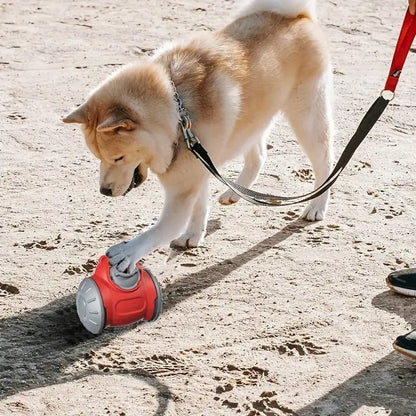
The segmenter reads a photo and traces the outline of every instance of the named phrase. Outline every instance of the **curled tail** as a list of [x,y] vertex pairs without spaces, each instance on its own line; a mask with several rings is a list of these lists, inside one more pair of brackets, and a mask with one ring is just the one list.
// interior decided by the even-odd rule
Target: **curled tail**
[[259,12],[268,11],[275,12],[288,17],[296,17],[303,14],[313,20],[316,20],[316,0],[251,0],[238,14],[240,17]]

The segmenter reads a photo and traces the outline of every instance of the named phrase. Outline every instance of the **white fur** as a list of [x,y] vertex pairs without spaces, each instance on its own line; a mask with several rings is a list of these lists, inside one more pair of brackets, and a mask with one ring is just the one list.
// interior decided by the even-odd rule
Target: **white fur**
[[257,12],[268,11],[275,12],[282,15],[293,18],[301,14],[309,16],[312,20],[316,19],[316,0],[252,0],[245,5],[245,6],[238,14],[239,17],[246,16]]

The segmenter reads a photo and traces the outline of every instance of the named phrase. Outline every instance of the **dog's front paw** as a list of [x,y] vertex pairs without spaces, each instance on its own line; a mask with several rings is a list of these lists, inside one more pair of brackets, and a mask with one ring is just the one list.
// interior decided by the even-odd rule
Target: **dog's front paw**
[[127,275],[132,274],[135,270],[136,264],[139,259],[136,259],[134,247],[133,249],[131,242],[124,242],[111,247],[106,254],[109,259],[109,262],[111,266],[115,267],[118,272],[123,273]]
[[229,205],[237,203],[239,201],[240,197],[235,193],[231,190],[229,189],[220,196],[218,200],[219,200],[220,204],[225,205]]
[[173,240],[171,243],[171,247],[174,247],[184,249],[196,248],[200,245],[203,239],[204,235],[203,233],[185,233],[177,239]]
[[326,204],[318,203],[314,201],[312,201],[304,211],[301,217],[302,218],[306,220],[311,222],[324,220],[326,213],[327,209]]

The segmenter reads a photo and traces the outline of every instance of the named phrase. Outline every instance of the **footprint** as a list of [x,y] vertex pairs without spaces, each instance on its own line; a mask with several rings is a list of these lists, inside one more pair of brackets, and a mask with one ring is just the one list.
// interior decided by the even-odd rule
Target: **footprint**
[[149,48],[145,47],[135,46],[131,51],[132,54],[141,56],[142,55],[152,55],[153,51],[154,53],[154,48]]
[[272,399],[276,394],[273,392],[264,392],[261,396],[262,398],[258,400],[244,406],[245,410],[249,411],[248,416],[267,415],[277,415],[276,410],[280,410],[279,414],[283,414],[289,416],[296,416],[297,414],[296,412],[286,406],[279,404],[276,399]]
[[246,367],[240,368],[231,364],[229,364],[226,366],[218,369],[229,374],[231,373],[236,379],[236,385],[251,385],[256,384],[258,380],[264,377],[267,377],[270,371],[256,366],[245,368]]
[[70,266],[65,269],[63,273],[64,274],[72,275],[79,274],[77,275],[82,275],[86,273],[91,274],[96,267],[97,266],[97,262],[93,259],[89,259],[86,263],[78,267],[79,266]]
[[26,118],[26,117],[16,112],[14,112],[5,117],[11,120],[25,120]]
[[218,394],[222,394],[229,391],[233,390],[234,387],[229,383],[224,386],[218,386],[216,389],[216,393]]
[[[381,200],[378,205],[374,206],[370,212],[370,215],[378,214],[383,215],[385,219],[389,219],[390,220],[394,218],[403,215],[406,211],[406,207],[402,201],[398,206],[391,205],[388,201],[381,205]],[[378,197],[378,192],[368,190],[367,194],[371,196]]]
[[400,267],[400,269],[406,269],[410,268],[410,264],[403,260],[404,259],[396,258],[394,262],[388,262],[390,261],[383,262],[383,266],[384,265],[388,267],[393,271],[396,271],[397,269],[397,265],[401,266]]
[[286,221],[288,221],[290,222],[295,220],[300,217],[299,216],[299,215],[292,211],[288,211],[287,213],[286,211],[286,216],[282,218]]
[[309,245],[316,246],[322,244],[329,244],[330,237],[329,233],[338,231],[342,228],[338,225],[334,224],[328,224],[326,227],[322,226],[318,226],[311,230],[307,231],[308,236],[306,240]]
[[36,248],[45,250],[50,251],[56,249],[57,247],[52,245],[48,245],[48,244],[45,239],[40,241],[36,241],[29,243],[24,244],[23,246],[25,249],[29,249]]
[[[240,405],[243,407],[239,409],[239,403],[228,399],[222,400],[222,405],[230,409],[235,409],[239,414],[243,410],[248,411],[247,415],[253,416],[264,415],[277,415],[276,410],[278,410],[280,414],[291,416],[295,416],[296,414],[293,410],[279,403],[278,402],[275,397],[278,394],[274,391],[265,391],[260,394],[260,399]],[[222,395],[231,391],[236,387],[248,385],[254,385],[258,383],[258,378],[267,375],[268,371],[255,366],[248,368],[240,368],[231,364],[230,364],[220,369],[224,371],[233,373],[233,375],[241,376],[242,375],[247,376],[251,379],[255,380],[254,383],[252,381],[243,383],[241,379],[236,379],[236,386],[234,386],[230,383],[218,386],[216,390],[217,395]],[[221,400],[219,396],[215,396],[213,400],[217,401]],[[221,380],[221,377],[216,376],[213,380]],[[229,374],[223,380],[229,380]]]
[[176,358],[171,355],[163,354],[165,355],[154,355],[150,357],[147,357],[142,360],[138,360],[144,370],[155,376],[162,377],[182,375],[189,375],[191,371],[185,364],[182,360]]
[[[36,248],[45,250],[50,251],[56,249],[57,247],[55,244],[59,244],[62,240],[61,234],[59,234],[54,241],[54,245],[52,244],[47,244],[49,243],[45,240],[35,241],[28,243],[22,245],[25,249],[30,250],[28,249]],[[17,242],[15,245],[19,245]]]
[[279,345],[264,345],[260,348],[268,351],[278,351],[280,355],[294,356],[295,355],[303,356],[308,355],[322,355],[328,353],[321,347],[316,345],[307,339],[309,338],[307,337],[301,340],[297,339],[283,343]]
[[297,178],[304,182],[311,182],[314,180],[313,171],[310,169],[300,169],[296,171],[294,170],[291,172],[294,173],[296,177]]
[[88,273],[90,273],[95,269],[97,265],[97,261],[92,259],[89,259],[86,263],[81,266],[83,270],[84,270]]
[[5,296],[19,294],[20,292],[20,290],[16,287],[12,285],[8,284],[0,283],[0,297],[4,297]]
[[238,407],[238,403],[236,402],[232,402],[228,400],[224,400],[222,403],[222,405],[227,407],[231,409],[237,409]]
[[364,169],[371,169],[372,167],[370,163],[365,161],[359,161],[359,163],[354,164],[354,167],[359,171],[363,170]]

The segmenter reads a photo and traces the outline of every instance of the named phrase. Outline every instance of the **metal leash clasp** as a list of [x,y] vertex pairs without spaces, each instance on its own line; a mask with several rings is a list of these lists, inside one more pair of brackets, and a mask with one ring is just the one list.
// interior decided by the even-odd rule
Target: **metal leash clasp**
[[173,81],[171,83],[174,93],[174,99],[177,105],[177,109],[179,114],[179,122],[182,132],[184,138],[188,149],[191,150],[195,145],[201,141],[193,134],[191,130],[192,126],[192,119],[190,114],[188,110],[184,107],[182,98],[180,96]]
[[185,129],[181,124],[183,135],[188,149],[191,150],[192,150],[195,145],[200,143],[200,140],[194,135],[190,129]]

